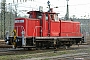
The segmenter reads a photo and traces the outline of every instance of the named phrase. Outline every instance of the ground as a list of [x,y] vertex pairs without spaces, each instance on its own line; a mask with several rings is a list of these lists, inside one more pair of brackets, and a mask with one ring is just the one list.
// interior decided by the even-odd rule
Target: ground
[[0,46],[1,46],[0,51],[0,60],[90,60],[90,44],[85,44],[81,45],[77,46],[79,45],[74,45],[67,49],[61,49],[63,48],[59,49],[51,49],[45,50],[47,49],[41,50],[25,50],[21,48],[18,49],[17,47],[17,49],[7,48],[4,47],[4,48],[1,47],[6,45],[3,45],[5,43],[0,43],[1,44],[3,44],[1,45]]
[[[22,59],[25,60],[90,60],[90,45],[80,45],[78,48],[75,44],[74,46],[72,46],[70,50],[66,50],[67,53],[65,54],[58,55],[58,53],[62,52],[60,51],[56,51],[56,53],[53,53],[57,55],[59,56],[53,56],[49,57],[51,56],[47,57],[41,57],[28,59]],[[64,49],[64,51],[65,51],[65,50]]]
[[87,44],[83,45],[80,45],[79,47],[76,45],[71,46],[71,47],[66,50],[67,49],[61,49],[53,50],[55,49],[41,50],[23,50],[22,48],[20,49],[4,48],[0,48],[0,60],[90,60],[90,45],[85,45]]

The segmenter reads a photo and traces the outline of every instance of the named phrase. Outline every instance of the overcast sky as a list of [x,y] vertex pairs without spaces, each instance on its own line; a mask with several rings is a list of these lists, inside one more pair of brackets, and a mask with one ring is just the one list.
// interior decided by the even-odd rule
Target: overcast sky
[[[76,15],[76,17],[81,17],[82,15],[82,17],[86,15],[86,18],[90,17],[89,14],[90,16],[90,0],[69,0],[69,14],[71,18],[73,16],[71,15]],[[28,1],[24,3],[23,2],[21,3],[19,2],[18,6],[18,10],[29,10],[27,11],[32,10],[38,10],[39,8],[39,6],[43,6],[44,11],[48,11],[47,10],[46,6],[47,8],[47,2],[48,0],[33,0],[35,1],[30,2],[32,1]],[[60,15],[58,16],[63,17],[64,17],[66,13],[66,4],[67,4],[66,0],[49,0],[51,5],[52,8],[57,6],[60,8],[54,8],[54,11],[60,13]],[[7,0],[8,3],[12,3],[13,0]],[[14,1],[16,2],[17,0]]]

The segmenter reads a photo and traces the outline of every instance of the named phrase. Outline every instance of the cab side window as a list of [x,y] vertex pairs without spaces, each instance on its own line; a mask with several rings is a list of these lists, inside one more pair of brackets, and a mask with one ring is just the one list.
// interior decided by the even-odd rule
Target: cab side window
[[42,13],[38,12],[37,13],[37,18],[40,19],[42,18]]

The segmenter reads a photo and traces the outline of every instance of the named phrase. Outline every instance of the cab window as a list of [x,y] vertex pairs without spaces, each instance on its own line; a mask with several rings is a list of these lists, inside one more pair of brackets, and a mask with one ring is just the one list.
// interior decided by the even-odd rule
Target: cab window
[[42,18],[42,13],[41,12],[37,12],[37,18],[40,19]]

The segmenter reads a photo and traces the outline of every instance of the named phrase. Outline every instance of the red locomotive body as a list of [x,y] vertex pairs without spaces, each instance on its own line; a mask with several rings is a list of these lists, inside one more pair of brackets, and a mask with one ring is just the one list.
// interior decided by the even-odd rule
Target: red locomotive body
[[[45,23],[44,27],[45,25],[44,29],[43,27],[40,26],[40,19],[36,19],[24,18],[16,18],[15,22],[15,26],[14,26],[17,31],[17,36],[22,36],[21,33],[23,29],[25,32],[25,37],[40,37],[40,27],[41,29],[42,27],[44,32],[41,34],[45,34],[41,37],[47,37],[48,35],[48,22],[47,21],[43,22]],[[51,25],[50,23],[50,36],[53,37],[55,36],[60,37],[65,36],[66,37],[70,37],[74,36],[78,37],[82,36],[80,32],[80,22],[66,21],[61,21],[63,20],[59,21],[50,21]]]
[[15,35],[12,37],[9,36],[7,40],[9,43],[10,44],[15,43],[13,44],[14,46],[15,47],[29,47],[44,48],[42,47],[46,48],[53,47],[57,47],[64,46],[69,47],[73,44],[78,44],[81,40],[82,42],[82,34],[80,32],[80,22],[68,21],[60,20],[57,15],[57,13],[51,12],[46,12],[34,11],[30,11],[29,13],[28,11],[29,17],[30,18],[16,18],[15,21],[14,29],[16,32],[14,34],[16,33],[18,35]]

